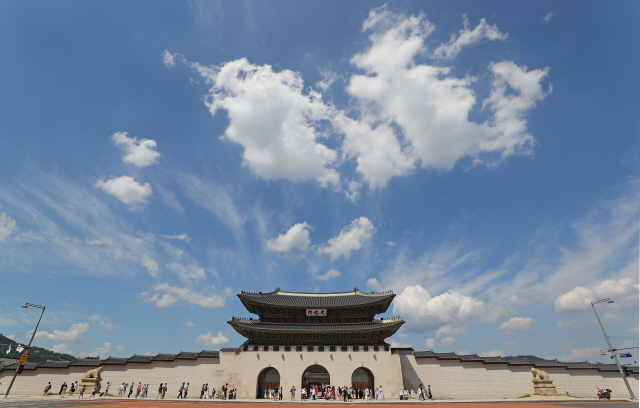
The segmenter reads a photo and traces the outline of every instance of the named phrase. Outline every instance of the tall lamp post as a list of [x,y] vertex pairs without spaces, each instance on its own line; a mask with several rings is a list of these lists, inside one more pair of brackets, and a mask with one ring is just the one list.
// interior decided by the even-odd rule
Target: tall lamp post
[[601,328],[604,336],[609,348],[608,351],[611,352],[612,357],[615,361],[616,364],[630,394],[632,402],[636,400],[635,396],[631,388],[620,364],[616,353],[616,349],[613,348],[608,335],[606,333],[595,308],[595,304],[606,303],[613,303],[614,301],[608,298],[592,302],[591,303],[592,307],[597,318]]
[[[26,349],[28,351],[31,345],[41,320],[46,307],[28,303],[21,307],[26,308],[33,307],[42,309],[41,315],[36,326],[35,330],[34,330],[29,343]],[[7,398],[14,382],[18,373],[20,369],[21,364],[18,364],[17,368],[6,392],[4,398]]]

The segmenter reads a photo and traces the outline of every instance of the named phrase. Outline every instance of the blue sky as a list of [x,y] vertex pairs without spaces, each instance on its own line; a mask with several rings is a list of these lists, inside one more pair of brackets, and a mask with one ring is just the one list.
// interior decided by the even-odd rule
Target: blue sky
[[307,291],[392,290],[398,295],[386,316],[401,315],[407,323],[389,342],[426,349],[495,355],[530,354],[576,361],[597,360],[605,344],[589,302],[611,296],[616,302],[599,308],[606,328],[620,347],[638,345],[639,152],[639,87],[636,24],[640,10],[636,2],[598,3],[548,2],[363,2],[80,2],[36,3],[3,2],[0,136],[0,331],[25,343],[38,313],[19,308],[25,301],[48,306],[36,345],[78,355],[120,356],[240,345],[244,340],[225,322],[232,316],[249,316],[235,295],[240,291]]

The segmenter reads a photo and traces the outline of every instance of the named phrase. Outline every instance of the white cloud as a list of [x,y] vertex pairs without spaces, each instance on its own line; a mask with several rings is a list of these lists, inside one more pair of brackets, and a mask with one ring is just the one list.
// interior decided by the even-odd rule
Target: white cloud
[[499,350],[492,350],[494,351],[482,352],[481,351],[480,356],[483,357],[498,357],[504,355],[503,351]]
[[124,162],[130,163],[140,168],[148,166],[156,162],[160,156],[160,153],[156,150],[157,144],[154,140],[146,139],[142,139],[138,141],[136,137],[129,138],[127,132],[117,132],[110,136],[116,146],[122,147],[125,152],[123,159]]
[[327,91],[328,88],[339,78],[338,74],[332,71],[324,69],[323,69],[319,71],[323,78],[321,81],[316,82],[316,87],[320,88],[323,91]]
[[156,294],[152,297],[149,300],[149,302],[155,303],[157,307],[162,308],[169,307],[176,303],[178,299],[171,295],[166,293],[161,295],[160,294]]
[[149,300],[156,303],[158,307],[167,307],[173,305],[178,299],[206,308],[210,308],[221,307],[225,305],[226,298],[231,295],[231,288],[226,288],[221,295],[205,296],[195,292],[190,291],[189,289],[170,286],[168,283],[163,283],[155,286],[154,290],[165,292],[160,299],[157,294]]
[[332,279],[341,275],[340,272],[334,269],[331,269],[322,275],[314,275],[313,278],[314,279],[327,281]]
[[55,345],[50,349],[54,352],[58,353],[69,354],[73,353],[73,351],[68,343],[60,343]]
[[[346,91],[358,101],[360,118],[356,121],[337,114],[335,126],[345,135],[343,150],[350,157],[355,157],[358,164],[357,170],[372,187],[383,187],[391,177],[408,174],[419,160],[422,167],[449,170],[463,157],[469,157],[480,163],[496,164],[500,160],[512,154],[529,152],[535,139],[526,132],[525,114],[545,95],[540,85],[548,70],[527,70],[507,61],[492,63],[489,67],[494,77],[489,98],[482,103],[492,114],[484,124],[469,121],[469,114],[477,102],[472,86],[477,79],[472,77],[458,78],[452,76],[450,68],[415,63],[415,57],[425,51],[425,40],[433,30],[433,25],[422,15],[406,17],[380,8],[371,11],[363,27],[372,30],[370,48],[352,58],[351,63],[366,73],[352,75]],[[482,22],[476,29],[456,39],[451,45],[452,50],[477,38],[501,38],[505,36],[494,27]]]
[[393,339],[390,339],[389,342],[390,347],[394,348],[398,348],[413,347],[409,344],[404,344],[397,341]]
[[16,228],[16,223],[13,219],[3,212],[0,212],[0,242],[4,242],[8,237]]
[[56,329],[51,333],[43,330],[36,333],[35,338],[41,340],[64,343],[76,343],[81,340],[86,333],[89,329],[89,324],[85,323],[76,323],[71,326],[67,331]]
[[148,351],[146,352],[142,355],[147,356],[152,356],[155,354],[150,351]]
[[109,318],[105,317],[104,317],[100,324],[104,326],[107,331],[109,332],[111,331],[113,327],[113,323],[112,322]]
[[443,337],[441,340],[441,344],[444,346],[452,346],[455,342],[455,338],[450,336],[446,336],[448,337]]
[[191,321],[191,318],[189,321],[185,322],[185,325],[189,327],[194,327],[197,325]]
[[158,263],[149,257],[147,256],[143,256],[140,262],[147,270],[152,277],[157,277],[157,273],[159,269],[159,267]]
[[635,326],[628,329],[628,332],[633,333],[638,333],[639,331],[639,324],[637,323],[636,322]]
[[550,12],[546,14],[544,18],[543,17],[544,22],[549,22],[553,17],[555,13],[554,12]]
[[96,314],[97,315],[92,315],[87,317],[88,320],[92,321],[96,321],[100,320],[101,316]]
[[367,280],[366,285],[371,289],[375,290],[379,290],[383,287],[382,286],[376,278],[371,278]]
[[348,260],[352,252],[358,250],[368,241],[373,237],[374,226],[368,218],[364,217],[352,221],[349,225],[342,229],[338,236],[329,239],[326,246],[319,248],[318,252],[329,254],[332,261],[341,256]]
[[287,179],[293,181],[316,180],[323,186],[339,183],[339,174],[330,167],[337,159],[337,152],[318,141],[322,138],[320,122],[331,117],[331,108],[324,104],[319,93],[311,90],[308,95],[303,94],[303,80],[299,74],[288,70],[274,72],[270,65],[256,66],[244,59],[228,62],[219,67],[203,67],[197,64],[193,65],[211,86],[207,105],[213,116],[219,110],[227,110],[229,123],[224,135],[226,139],[242,146],[244,163],[262,179]]
[[306,251],[310,245],[309,231],[313,229],[305,222],[293,225],[285,234],[280,234],[277,238],[271,239],[266,243],[267,250],[281,252],[288,252],[293,249],[296,248],[302,251]]
[[491,41],[500,40],[506,40],[507,34],[500,32],[495,24],[491,25],[487,24],[485,18],[481,18],[479,24],[472,30],[469,29],[469,21],[465,14],[464,19],[464,28],[459,32],[457,36],[454,33],[448,43],[444,44],[444,43],[434,50],[433,56],[437,58],[453,58],[461,51],[464,46],[470,45],[481,41],[484,39]]
[[559,360],[564,361],[582,361],[589,360],[594,361],[600,358],[601,347],[589,347],[580,349],[576,348],[571,350],[570,354],[560,357]]
[[220,347],[226,345],[230,340],[224,335],[222,331],[219,331],[215,337],[209,332],[200,335],[195,339],[195,343],[201,344],[207,346]]
[[427,338],[424,343],[426,348],[428,349],[432,349],[436,347],[437,343],[436,339],[434,338]]
[[125,349],[125,347],[123,345],[119,345],[115,348],[120,351],[121,351]]
[[[405,329],[410,332],[421,333],[454,323],[469,321],[485,320],[488,316],[485,303],[479,299],[463,295],[457,292],[451,291],[432,297],[427,290],[419,285],[406,287],[394,300],[393,313],[402,316],[406,322]],[[450,330],[457,330],[450,326],[443,330],[443,334]]]
[[169,51],[165,49],[162,54],[163,63],[168,67],[172,67],[175,66],[174,55],[172,55]]
[[508,320],[501,323],[502,324],[496,328],[504,331],[505,334],[513,334],[520,331],[526,330],[530,330],[536,328],[535,320],[529,317],[513,317]]
[[200,267],[197,265],[193,264],[185,266],[177,263],[171,263],[167,265],[168,269],[179,277],[183,281],[197,281],[201,279],[205,278],[204,268]]
[[459,326],[448,325],[438,328],[436,336],[437,338],[445,336],[454,335],[466,334],[467,330],[466,326]]
[[185,233],[181,234],[171,235],[161,235],[161,237],[168,239],[185,240],[183,241],[188,242],[192,239]]
[[111,344],[112,343],[107,342],[101,347],[95,348],[95,349],[88,353],[80,353],[79,356],[83,357],[90,356],[95,357],[100,356],[101,359],[105,359],[111,356],[112,354],[113,348]]
[[618,280],[612,279],[607,279],[596,284],[589,288],[577,286],[570,291],[558,296],[555,302],[555,312],[564,312],[587,309],[591,307],[591,302],[606,298],[625,297],[629,295],[637,297],[640,287],[637,281],[631,278],[623,278]]
[[124,203],[133,208],[141,204],[146,203],[146,198],[152,194],[152,189],[149,183],[142,185],[138,183],[130,176],[123,176],[119,177],[114,177],[106,181],[101,179],[94,185],[97,187],[114,196]]
[[15,339],[15,335],[13,334],[8,335],[4,336],[10,339],[10,340],[14,340]]

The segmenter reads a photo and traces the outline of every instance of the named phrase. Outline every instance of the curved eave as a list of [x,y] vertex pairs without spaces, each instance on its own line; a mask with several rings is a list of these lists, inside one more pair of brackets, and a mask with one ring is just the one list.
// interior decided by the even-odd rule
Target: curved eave
[[[259,294],[241,291],[238,296],[247,310],[252,313],[258,314],[259,309],[270,308],[296,309],[301,310],[312,308],[345,309],[379,306],[376,309],[376,314],[385,313],[395,296],[394,292],[376,293],[368,293],[355,290],[352,292],[342,292],[318,294],[319,293],[305,293],[285,292],[277,290],[272,292]],[[302,304],[307,299],[316,299],[318,304]],[[297,300],[301,304],[294,304]],[[355,301],[349,304],[349,300]]]
[[239,319],[233,319],[227,321],[237,332],[245,337],[248,337],[253,334],[263,333],[278,334],[322,334],[341,333],[339,334],[379,333],[384,334],[386,338],[391,336],[405,323],[401,318],[392,319],[388,319],[384,321],[377,320],[372,323],[350,323],[328,324],[306,324],[266,323],[253,320]]

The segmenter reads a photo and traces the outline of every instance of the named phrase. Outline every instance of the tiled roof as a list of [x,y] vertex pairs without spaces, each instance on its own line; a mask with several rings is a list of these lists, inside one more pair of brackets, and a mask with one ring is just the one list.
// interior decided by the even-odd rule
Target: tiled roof
[[200,353],[194,352],[185,352],[181,351],[178,355],[175,356],[175,359],[179,359],[194,360],[198,358],[198,354]]
[[600,364],[595,367],[597,367],[599,371],[619,371],[617,365],[615,364]]
[[569,362],[565,363],[567,369],[587,369],[596,368],[598,367],[594,364],[590,363],[587,361],[583,362]]
[[68,361],[52,360],[47,360],[47,361],[37,364],[38,368],[68,368],[70,364],[70,362]]
[[176,355],[174,354],[159,354],[151,358],[154,361],[174,361]]
[[140,355],[135,355],[127,359],[127,363],[151,363],[153,357],[152,356]]
[[460,355],[459,357],[460,361],[467,362],[483,362],[483,359],[479,356],[476,354],[472,354],[474,355]]
[[102,365],[125,365],[127,361],[127,359],[125,358],[119,358],[109,357],[108,359],[102,360]]
[[437,354],[432,351],[417,351],[415,352],[414,353],[414,357],[417,358],[437,358]]
[[219,358],[219,351],[202,350],[198,355],[199,358]]
[[390,303],[395,296],[394,292],[372,293],[362,292],[356,289],[350,292],[318,293],[286,292],[276,289],[275,291],[267,293],[252,293],[243,291],[238,295],[245,305],[250,303],[268,306],[274,306],[292,308],[337,308],[354,307],[372,305],[382,303]]
[[[27,362],[24,367],[23,370],[35,370],[39,364],[35,363],[31,363]],[[17,363],[13,363],[13,364],[2,366],[3,370],[8,370],[15,371],[18,365]]]
[[454,352],[450,353],[436,353],[436,356],[438,360],[459,360],[459,356]]
[[96,367],[101,365],[101,360],[99,359],[79,359],[74,361],[73,361],[69,364],[72,366],[79,366]]
[[509,365],[516,366],[532,366],[536,363],[525,358],[506,358],[507,361]]
[[502,357],[481,357],[484,363],[487,364],[507,364],[508,362],[508,360],[507,360]]
[[535,361],[534,364],[535,367],[542,367],[540,368],[549,367],[567,367],[567,363],[562,362],[555,360],[541,360],[539,361]]
[[401,318],[385,319],[376,319],[371,322],[357,323],[338,323],[316,324],[292,323],[269,323],[256,320],[234,318],[227,322],[237,330],[242,330],[268,332],[277,332],[315,333],[338,332],[369,332],[383,330],[387,330],[400,327],[404,322]]

